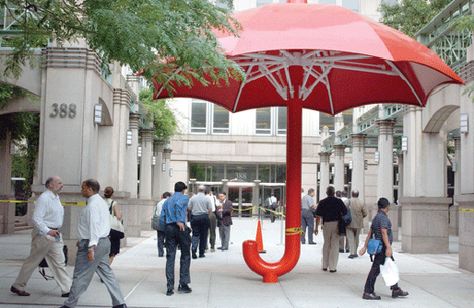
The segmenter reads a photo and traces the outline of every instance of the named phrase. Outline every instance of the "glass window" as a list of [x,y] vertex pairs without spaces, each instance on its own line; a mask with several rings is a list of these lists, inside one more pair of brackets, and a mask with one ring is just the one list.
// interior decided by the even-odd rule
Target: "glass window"
[[260,109],[256,109],[256,134],[259,134],[270,135],[272,131],[271,130],[271,108],[258,108]]
[[211,175],[210,180],[213,181],[220,181],[223,179],[225,179],[225,165],[223,164],[212,164],[211,166],[210,164],[211,170]]
[[266,181],[267,183],[271,182],[271,166],[269,165],[259,165],[258,168],[258,179],[265,183]]
[[287,111],[286,107],[278,107],[277,110],[277,121],[278,119],[277,128],[277,135],[286,135],[287,121]]
[[263,5],[273,3],[273,0],[257,0],[256,2],[256,6],[258,7]]
[[348,9],[350,9],[354,11],[359,11],[359,7],[360,5],[359,0],[342,0],[342,6]]
[[193,178],[199,181],[206,181],[206,165],[204,164],[190,164],[190,178]]
[[257,166],[255,165],[234,165],[230,164],[232,165],[227,165],[227,177],[230,181],[247,182],[251,182],[256,179],[256,170]]
[[233,7],[233,0],[216,0],[215,3],[216,6],[220,8],[227,9],[232,9]]
[[286,165],[276,165],[276,174],[274,182],[279,183],[285,183],[286,179]]
[[194,133],[206,133],[207,131],[206,127],[207,113],[207,104],[208,103],[204,102],[193,101],[192,104],[191,125],[191,132]]
[[229,112],[224,108],[218,105],[214,105],[213,118],[213,127],[212,132],[215,133],[229,133]]

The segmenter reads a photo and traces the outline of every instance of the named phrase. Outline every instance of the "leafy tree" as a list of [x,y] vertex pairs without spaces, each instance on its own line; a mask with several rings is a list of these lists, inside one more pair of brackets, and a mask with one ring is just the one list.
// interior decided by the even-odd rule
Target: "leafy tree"
[[155,137],[159,140],[166,141],[170,139],[177,131],[177,122],[173,113],[168,107],[165,100],[153,100],[153,88],[148,88],[141,91],[139,96],[139,100],[146,112],[144,119],[146,124],[153,124],[155,131]]
[[417,31],[421,29],[424,26],[438,13],[448,4],[453,0],[401,0],[399,3],[393,4],[382,3],[379,9],[382,14],[382,22],[385,24],[403,32],[408,35],[414,37]]
[[[21,64],[25,64],[32,47],[43,47],[52,40],[60,44],[82,38],[100,55],[104,63],[115,61],[130,66],[132,70],[141,72],[146,78],[154,78],[170,87],[168,80],[172,80],[182,84],[190,84],[191,76],[205,82],[199,77],[209,73],[214,79],[226,79],[230,76],[241,77],[241,71],[235,63],[226,59],[220,51],[213,31],[220,30],[235,34],[238,27],[237,22],[229,16],[229,10],[223,6],[216,6],[206,0],[79,0],[38,0],[34,1],[16,0],[0,0],[0,5],[7,5],[7,13],[13,17],[22,12],[30,18],[17,18],[14,30],[20,30],[17,34],[10,37],[8,41],[15,51],[7,62],[7,71],[19,75]],[[181,73],[174,73],[178,67]],[[231,0],[226,1],[231,4]]]

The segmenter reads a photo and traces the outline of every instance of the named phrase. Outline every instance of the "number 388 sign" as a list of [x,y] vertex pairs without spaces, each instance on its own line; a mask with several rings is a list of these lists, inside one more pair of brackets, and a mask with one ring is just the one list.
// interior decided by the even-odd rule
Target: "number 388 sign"
[[55,118],[59,116],[61,118],[65,118],[67,117],[72,119],[76,117],[76,104],[64,104],[66,103],[59,104],[55,103],[51,105],[51,112],[49,115],[50,117]]

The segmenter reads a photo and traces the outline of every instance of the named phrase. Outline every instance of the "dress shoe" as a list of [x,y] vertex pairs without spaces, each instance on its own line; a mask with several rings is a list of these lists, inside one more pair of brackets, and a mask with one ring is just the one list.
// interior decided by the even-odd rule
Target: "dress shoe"
[[64,298],[68,298],[70,293],[71,292],[66,292],[68,293],[64,293],[60,296]]
[[200,253],[199,258],[205,258],[205,254],[201,254]]
[[179,285],[178,288],[178,292],[181,293],[191,293],[192,291],[192,289],[186,284],[182,284],[184,285]]
[[124,304],[117,305],[112,307],[113,308],[127,308],[127,306],[124,302]]
[[344,249],[339,249],[339,253],[344,253]]
[[64,305],[59,308],[68,308],[70,307]]
[[392,291],[392,298],[403,297],[408,296],[409,294],[408,292],[404,291],[400,288],[398,288],[393,290]]
[[13,286],[11,286],[10,291],[13,293],[17,294],[19,296],[30,296],[30,293],[27,292],[23,290],[20,290],[16,288]]
[[356,254],[352,254],[348,256],[348,258],[353,259],[353,258],[357,258],[359,256]]
[[307,244],[312,245],[316,245],[318,243],[314,242],[310,242]]
[[333,270],[329,270],[330,273],[334,273],[338,271],[335,269]]
[[348,249],[346,249],[345,252],[348,253],[351,251]]
[[374,293],[363,293],[363,294],[362,298],[366,300],[379,300],[382,298]]
[[174,294],[173,288],[168,288],[166,294],[166,296],[170,296]]
[[197,259],[197,255],[196,252],[192,252],[192,259]]
[[321,269],[324,271],[325,271],[329,270],[326,268]]

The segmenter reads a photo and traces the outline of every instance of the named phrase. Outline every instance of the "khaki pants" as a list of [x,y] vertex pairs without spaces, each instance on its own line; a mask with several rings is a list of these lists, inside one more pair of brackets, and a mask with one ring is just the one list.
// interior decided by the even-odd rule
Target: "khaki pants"
[[40,235],[33,229],[32,236],[32,240],[30,254],[24,263],[13,286],[14,287],[20,290],[24,290],[28,281],[30,278],[33,272],[38,266],[44,257],[53,273],[54,279],[60,288],[62,293],[69,293],[72,281],[66,270],[65,260],[63,250],[64,243],[63,243],[62,239],[58,241],[53,241],[49,240],[44,236]]
[[338,261],[339,251],[339,243],[338,224],[337,220],[332,222],[325,222],[323,228],[324,245],[323,246],[323,269],[336,270]]
[[359,244],[359,238],[361,229],[359,228],[346,228],[346,233],[349,244],[350,250],[350,254],[353,255],[357,255],[357,251]]

